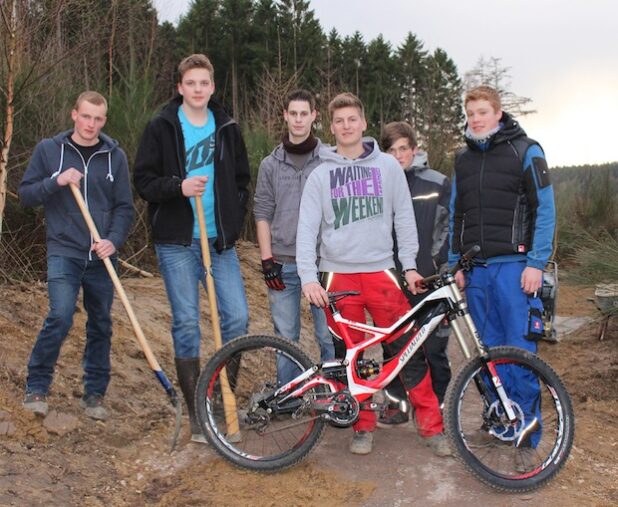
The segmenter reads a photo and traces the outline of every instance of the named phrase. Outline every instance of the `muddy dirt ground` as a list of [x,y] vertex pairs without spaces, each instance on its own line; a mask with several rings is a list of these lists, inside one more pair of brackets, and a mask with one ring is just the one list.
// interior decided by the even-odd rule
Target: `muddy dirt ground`
[[[562,376],[574,400],[576,419],[575,445],[568,463],[554,482],[537,492],[515,495],[497,493],[473,479],[454,458],[436,458],[420,444],[411,426],[377,432],[374,452],[366,457],[351,456],[346,448],[352,431],[330,428],[317,448],[302,465],[275,475],[259,475],[231,467],[206,446],[188,442],[186,418],[179,446],[173,453],[168,452],[174,423],[173,411],[167,397],[152,374],[133,337],[133,331],[119,300],[114,303],[113,374],[106,401],[112,417],[104,423],[85,418],[78,404],[82,391],[80,362],[84,344],[85,311],[78,306],[74,326],[63,347],[49,398],[50,413],[44,421],[24,411],[21,407],[28,355],[46,312],[47,299],[44,284],[29,286],[0,286],[0,506],[193,506],[250,505],[254,506],[357,505],[513,505],[617,506],[618,500],[618,318],[613,319],[603,342],[596,339],[598,324],[591,322],[556,345],[541,343],[540,352]],[[161,279],[125,278],[123,282],[149,343],[167,375],[176,381],[169,329],[170,313]],[[240,252],[251,311],[251,333],[272,333],[265,290],[258,268],[259,260],[254,245],[242,244]],[[561,284],[558,314],[566,316],[597,316],[595,308],[588,300],[593,291]],[[204,302],[203,357],[209,356],[213,350],[207,306]],[[305,311],[302,345],[315,359],[317,354]],[[460,353],[453,347],[452,358],[456,364]]]

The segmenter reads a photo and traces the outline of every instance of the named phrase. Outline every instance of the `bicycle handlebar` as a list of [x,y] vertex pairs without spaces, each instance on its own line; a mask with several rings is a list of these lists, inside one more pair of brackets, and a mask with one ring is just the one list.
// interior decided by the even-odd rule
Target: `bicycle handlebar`
[[[460,269],[468,269],[468,265],[471,260],[479,253],[481,249],[479,245],[475,245],[468,250],[468,251],[461,255],[460,259],[457,262],[448,272],[448,274],[453,275]],[[440,274],[435,274],[417,281],[415,284],[418,288],[426,287],[438,280],[444,275]]]
[[353,291],[349,290],[347,291],[328,292],[329,304],[335,303],[336,302],[348,296],[353,295],[353,296],[360,295],[360,291]]

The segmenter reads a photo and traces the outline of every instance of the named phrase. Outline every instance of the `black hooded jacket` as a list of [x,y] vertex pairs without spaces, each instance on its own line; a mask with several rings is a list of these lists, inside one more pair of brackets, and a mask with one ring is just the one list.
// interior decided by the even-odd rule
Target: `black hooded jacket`
[[[186,176],[184,140],[178,116],[178,109],[182,103],[182,96],[177,96],[168,103],[159,114],[150,121],[144,131],[136,156],[134,172],[134,184],[139,195],[149,203],[148,210],[153,242],[160,244],[191,244],[193,233],[193,212],[189,199],[182,194],[181,183]],[[250,181],[250,172],[247,154],[239,126],[215,100],[210,99],[208,106],[214,114],[216,128],[214,161],[215,175],[215,218],[218,235],[215,244],[217,251],[233,247],[239,237],[245,216],[248,193],[247,188]]]

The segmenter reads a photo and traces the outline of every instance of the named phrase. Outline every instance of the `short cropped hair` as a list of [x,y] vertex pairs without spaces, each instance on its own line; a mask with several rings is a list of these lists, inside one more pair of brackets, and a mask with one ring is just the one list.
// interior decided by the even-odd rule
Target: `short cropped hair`
[[308,102],[310,106],[310,111],[315,111],[316,107],[316,100],[314,95],[310,92],[304,89],[296,89],[291,92],[287,95],[285,100],[284,109],[287,110],[289,106],[292,101],[301,101]]
[[177,69],[178,75],[178,83],[181,83],[184,75],[188,71],[197,68],[205,69],[209,71],[211,80],[214,80],[214,68],[211,62],[207,56],[203,54],[193,54],[183,59],[179,64]]
[[499,93],[493,87],[482,85],[471,89],[466,92],[464,102],[464,107],[471,101],[483,100],[487,100],[491,105],[496,113],[502,109],[501,99]]
[[335,111],[347,107],[354,107],[358,109],[362,118],[365,118],[364,106],[361,100],[355,95],[349,92],[345,92],[340,94],[339,94],[332,99],[328,106],[328,109],[331,120],[332,120]]
[[384,126],[381,137],[381,143],[383,151],[387,152],[397,140],[403,138],[407,139],[411,148],[415,148],[418,145],[415,133],[412,127],[409,123],[401,121],[402,122],[391,122]]
[[102,105],[105,107],[105,111],[107,112],[108,106],[106,99],[99,93],[95,91],[85,91],[80,94],[76,100],[74,107],[75,110],[78,110],[82,102],[86,101],[92,104],[97,105]]

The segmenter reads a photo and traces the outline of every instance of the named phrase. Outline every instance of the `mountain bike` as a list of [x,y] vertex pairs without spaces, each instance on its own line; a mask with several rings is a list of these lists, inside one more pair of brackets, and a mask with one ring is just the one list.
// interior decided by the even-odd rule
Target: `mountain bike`
[[[321,438],[326,424],[348,428],[358,419],[360,410],[385,410],[386,404],[373,403],[372,395],[389,384],[437,326],[447,318],[467,361],[451,382],[447,391],[443,413],[445,430],[456,456],[478,479],[495,488],[513,492],[532,490],[546,483],[558,473],[569,455],[573,443],[574,418],[571,400],[560,378],[549,365],[533,353],[514,347],[487,348],[483,345],[454,277],[456,270],[469,268],[477,249],[471,249],[451,271],[423,279],[421,283],[428,289],[421,301],[387,329],[344,319],[337,309],[337,302],[346,297],[354,297],[358,292],[347,291],[330,293],[328,308],[336,328],[331,330],[346,343],[345,358],[314,364],[297,345],[283,338],[272,336],[245,336],[232,340],[214,355],[201,373],[196,390],[196,411],[203,433],[216,451],[235,465],[256,471],[273,472],[292,466],[303,460]],[[533,399],[520,399],[516,388],[509,389],[503,380],[517,371],[524,372],[526,380],[539,389]],[[396,344],[397,354],[380,361],[366,357],[369,349],[384,342]],[[359,343],[351,342],[349,329],[365,332],[365,339]],[[471,352],[460,324],[466,327],[475,353]],[[281,379],[281,361],[287,364],[285,378]],[[227,430],[232,427],[241,429],[233,434]]]

